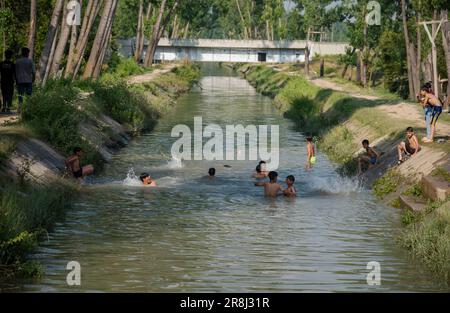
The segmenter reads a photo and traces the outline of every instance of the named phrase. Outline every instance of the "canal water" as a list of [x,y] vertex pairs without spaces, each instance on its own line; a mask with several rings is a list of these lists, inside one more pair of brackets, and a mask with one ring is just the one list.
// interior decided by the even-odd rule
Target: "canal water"
[[[87,292],[243,292],[414,291],[445,291],[413,262],[395,241],[400,224],[398,212],[379,203],[355,180],[339,177],[334,166],[319,150],[317,164],[312,170],[305,170],[306,151],[304,138],[273,106],[269,98],[259,95],[245,80],[218,66],[204,67],[200,86],[180,98],[174,111],[161,119],[153,132],[141,136],[114,156],[113,160],[99,176],[90,179],[72,211],[68,212],[65,221],[58,224],[33,257],[44,265],[43,279],[22,284],[23,291],[58,292],[82,291]],[[221,125],[280,125],[280,165],[278,169],[282,181],[289,174],[295,175],[298,199],[264,199],[262,188],[254,186],[251,177],[257,161],[180,161],[171,158],[171,147],[176,138],[170,137],[173,126],[179,124],[193,125],[194,116],[202,117],[204,125],[211,123]],[[68,286],[66,282],[66,264],[75,260],[81,265],[81,287]],[[367,263],[373,261],[380,263],[381,285],[367,285]],[[142,187],[132,172],[149,172],[158,182],[158,188]],[[209,167],[217,168],[217,181],[204,179]]]

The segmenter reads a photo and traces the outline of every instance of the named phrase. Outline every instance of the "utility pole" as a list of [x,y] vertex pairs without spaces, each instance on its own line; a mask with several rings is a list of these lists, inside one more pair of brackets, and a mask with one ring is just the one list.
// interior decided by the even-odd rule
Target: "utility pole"
[[[435,96],[439,98],[439,85],[437,69],[437,54],[436,43],[435,41],[443,22],[443,19],[439,20],[435,20],[419,22],[420,25],[423,25],[426,32],[431,43],[432,47],[432,55],[433,77],[433,89],[435,93]],[[429,30],[428,25],[432,25],[432,31]]]
[[[322,31],[315,31],[311,30],[311,27],[308,28],[306,43],[305,54],[305,73],[308,78],[309,76],[309,61],[310,53],[309,44],[311,37],[311,35],[318,34],[320,35],[320,41],[322,41],[322,35],[326,33]],[[320,65],[323,65],[323,58],[322,59],[322,64]]]

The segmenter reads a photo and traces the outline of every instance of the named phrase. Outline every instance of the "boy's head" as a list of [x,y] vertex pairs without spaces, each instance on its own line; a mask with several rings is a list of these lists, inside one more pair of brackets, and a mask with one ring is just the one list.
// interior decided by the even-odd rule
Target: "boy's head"
[[5,59],[7,60],[11,60],[13,56],[13,51],[11,50],[6,50],[5,53]]
[[265,172],[267,169],[267,165],[265,161],[260,161],[258,167],[259,165],[259,169],[260,169],[258,173],[261,172]]
[[29,57],[30,51],[27,47],[23,47],[21,50],[21,53],[22,57],[27,58]]
[[142,182],[142,183],[146,185],[151,183],[151,176],[147,173],[142,173],[139,178]]
[[261,165],[257,165],[256,167],[256,171],[257,173],[261,173]]
[[268,175],[269,178],[271,182],[276,182],[278,175],[278,173],[274,171],[270,171]]
[[406,133],[408,137],[412,137],[414,135],[414,131],[412,127],[408,127],[406,130]]
[[365,148],[369,147],[369,141],[366,139],[365,138],[362,142],[362,146]]
[[286,181],[285,181],[287,185],[293,185],[295,181],[295,177],[292,175],[290,175],[286,177]]
[[83,154],[83,150],[79,147],[75,147],[73,151],[74,154],[78,156],[81,156]]
[[215,168],[209,168],[208,172],[209,176],[215,176],[215,172],[216,172]]
[[306,140],[308,143],[312,143],[313,139],[311,136],[307,136],[306,139]]

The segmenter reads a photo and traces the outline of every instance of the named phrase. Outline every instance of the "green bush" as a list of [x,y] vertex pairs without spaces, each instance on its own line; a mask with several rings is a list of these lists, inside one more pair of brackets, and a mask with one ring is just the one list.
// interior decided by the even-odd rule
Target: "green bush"
[[71,208],[71,200],[73,195],[73,191],[69,186],[55,185],[44,187],[29,187],[31,186],[20,187],[8,184],[0,192],[0,278],[4,278],[11,275],[37,275],[41,272],[34,262],[30,262],[26,260],[26,255],[36,247],[38,239],[50,229],[56,221],[62,219],[66,211]]
[[386,195],[394,192],[397,190],[397,186],[400,186],[401,183],[404,179],[401,175],[397,170],[389,170],[381,177],[374,182],[372,186],[373,190],[373,192],[377,197],[382,198]]

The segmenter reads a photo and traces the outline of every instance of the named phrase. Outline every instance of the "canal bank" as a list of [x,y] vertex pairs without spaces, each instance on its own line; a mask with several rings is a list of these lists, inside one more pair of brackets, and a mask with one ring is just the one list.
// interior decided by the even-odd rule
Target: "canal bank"
[[28,99],[21,122],[6,123],[0,126],[0,197],[1,208],[0,213],[0,280],[17,276],[40,276],[39,265],[28,261],[27,255],[53,226],[55,222],[61,220],[69,209],[74,198],[79,196],[79,188],[68,178],[70,174],[65,173],[65,159],[77,145],[85,151],[81,164],[94,164],[97,174],[101,173],[104,165],[110,161],[119,148],[126,146],[133,137],[152,130],[160,117],[170,112],[179,96],[190,89],[193,84],[198,80],[200,72],[197,66],[192,64],[168,64],[151,72],[125,79],[111,75],[106,75],[98,81],[71,81],[57,80],[47,82],[46,86],[37,89],[32,97]]
[[294,121],[299,131],[312,134],[318,138],[317,147],[339,166],[339,172],[347,176],[355,176],[357,167],[357,157],[364,152],[361,146],[362,139],[368,139],[375,148],[383,154],[379,164],[366,171],[361,178],[365,185],[372,187],[373,192],[383,203],[402,209],[403,227],[398,241],[443,281],[450,283],[450,211],[448,199],[450,192],[449,180],[450,162],[449,156],[450,146],[448,140],[450,125],[447,117],[438,124],[438,142],[422,146],[422,150],[413,158],[397,166],[397,144],[403,139],[406,127],[413,126],[420,140],[424,135],[424,126],[418,109],[411,103],[389,100],[372,96],[355,96],[345,91],[339,86],[333,89],[334,84],[326,81],[320,82],[308,80],[296,72],[279,68],[275,65],[227,64],[242,74],[258,91],[273,98],[274,105],[288,118]]
[[[117,152],[100,175],[93,177],[63,221],[56,226],[31,258],[44,266],[40,280],[15,281],[17,290],[32,292],[92,292],[96,291],[159,292],[220,292],[383,291],[445,291],[449,290],[430,277],[429,273],[419,268],[392,240],[399,228],[400,218],[397,212],[381,204],[356,181],[338,175],[335,165],[319,150],[318,157],[320,165],[307,172],[303,166],[306,155],[303,134],[295,130],[295,124],[281,115],[268,97],[263,96],[234,72],[211,66],[203,66],[203,75],[197,87],[180,97],[172,112],[163,116],[153,130],[133,139],[126,148]],[[298,194],[296,199],[279,198],[270,199],[263,197],[263,190],[255,186],[251,176],[256,166],[255,161],[213,161],[201,160],[179,161],[171,158],[170,151],[175,139],[170,136],[175,125],[185,125],[192,130],[199,115],[205,124],[215,124],[221,127],[231,124],[254,125],[280,125],[280,182],[288,175],[295,175]],[[82,274],[80,286],[68,286],[66,282],[66,264],[71,261],[79,262]],[[382,285],[368,285],[367,280],[367,264],[373,261],[381,263]],[[157,188],[141,187],[135,173],[150,172],[158,184]],[[204,178],[210,167],[216,168],[217,179],[212,181]]]

